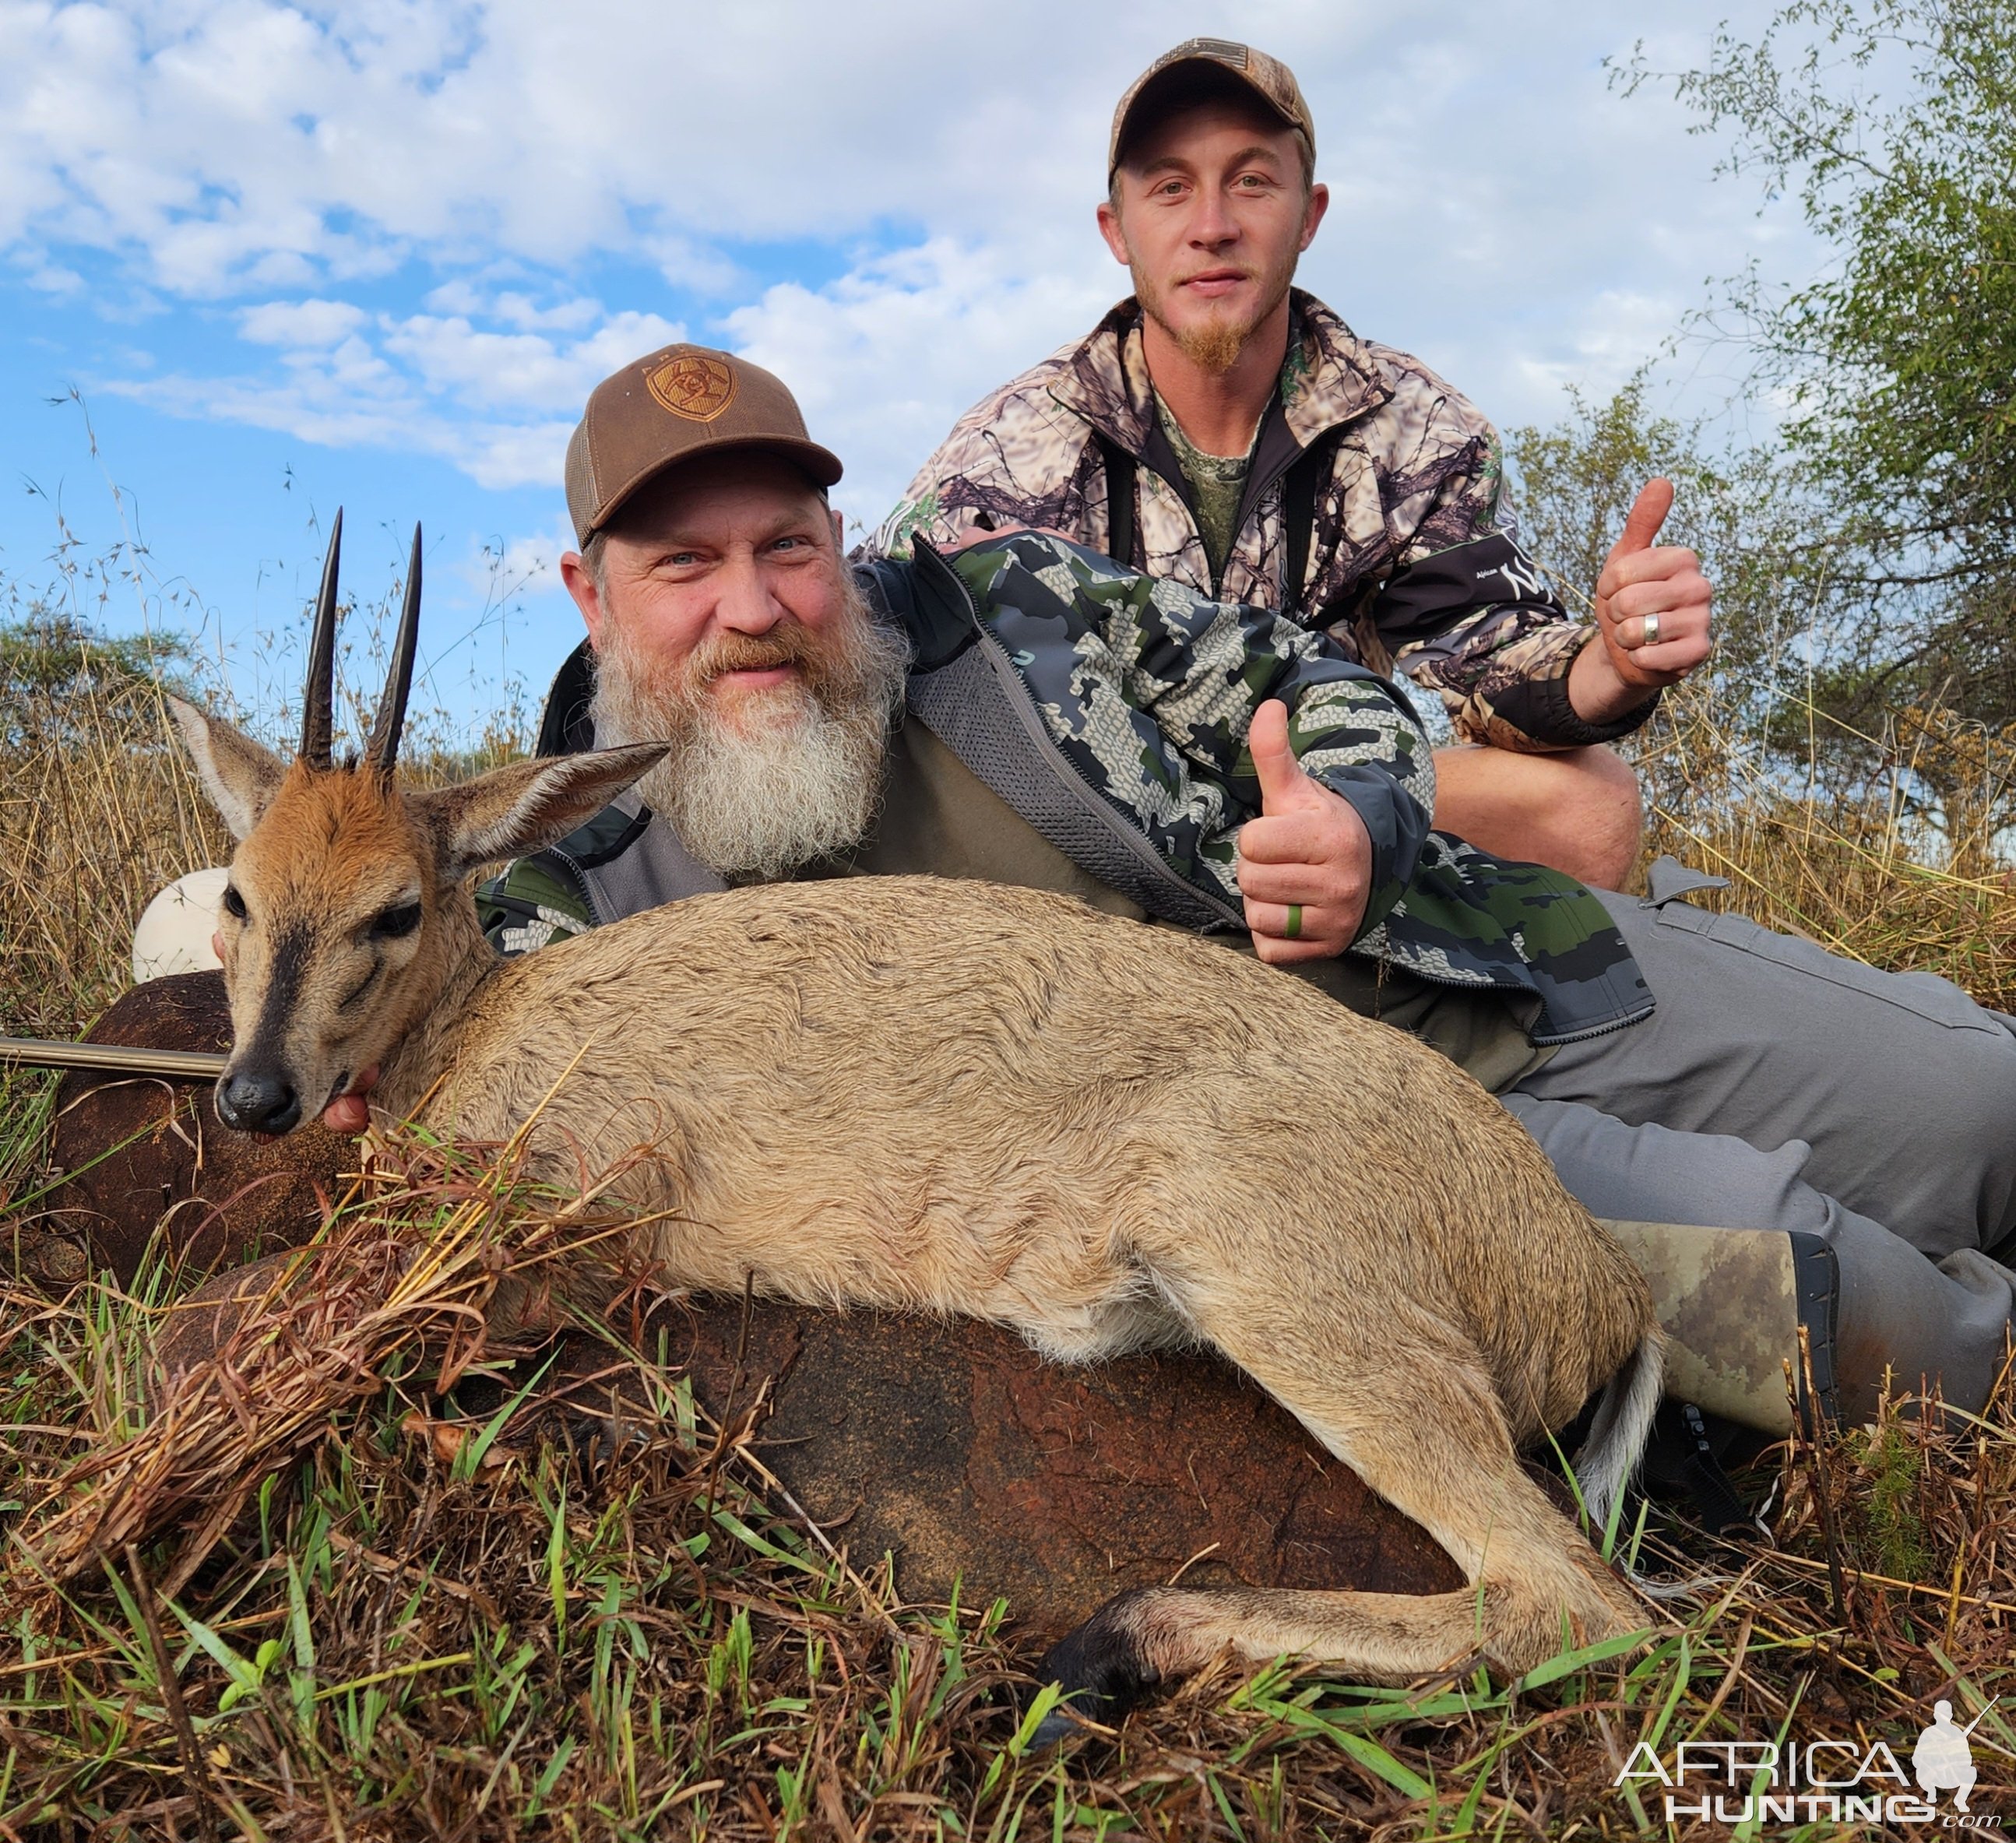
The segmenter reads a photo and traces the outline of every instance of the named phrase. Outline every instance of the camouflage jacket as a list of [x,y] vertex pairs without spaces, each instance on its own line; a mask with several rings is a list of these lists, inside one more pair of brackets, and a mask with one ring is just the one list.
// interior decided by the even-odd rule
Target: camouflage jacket
[[[1599,901],[1561,873],[1499,861],[1429,830],[1433,756],[1415,714],[1398,689],[1320,635],[1263,609],[1211,601],[1175,583],[1120,570],[1103,556],[1054,538],[1023,534],[944,557],[920,544],[911,563],[884,560],[863,567],[864,585],[885,617],[905,628],[913,653],[908,711],[1029,825],[1083,869],[1161,919],[1204,930],[1243,929],[1235,835],[1261,805],[1246,734],[1259,703],[1278,697],[1290,707],[1290,741],[1305,769],[1352,804],[1367,826],[1374,853],[1366,925],[1352,952],[1446,984],[1499,989],[1539,998],[1532,1040],[1558,1042],[1619,1027],[1647,1013],[1651,996]],[[523,948],[628,912],[646,898],[610,891],[649,891],[655,901],[722,884],[696,866],[634,801],[613,809],[552,851],[520,861],[481,893],[484,928],[502,948]],[[622,861],[656,851],[661,863],[646,877]]]
[[[1607,726],[1584,722],[1569,704],[1566,675],[1593,629],[1570,618],[1520,545],[1496,432],[1481,412],[1413,357],[1360,339],[1321,302],[1295,290],[1294,328],[1276,397],[1262,421],[1218,597],[1257,607],[1287,610],[1301,624],[1327,630],[1345,655],[1384,674],[1399,669],[1441,697],[1462,739],[1536,752],[1614,740],[1645,722],[1656,699]],[[1095,549],[1112,549],[1103,441],[1136,459],[1132,565],[1208,595],[1215,591],[1189,488],[1156,412],[1134,300],[1115,307],[1093,332],[998,390],[960,419],[862,554],[902,558],[919,534],[941,548],[962,540],[981,520],[1057,529]],[[1306,567],[1286,595],[1291,470],[1305,453],[1311,457]]]

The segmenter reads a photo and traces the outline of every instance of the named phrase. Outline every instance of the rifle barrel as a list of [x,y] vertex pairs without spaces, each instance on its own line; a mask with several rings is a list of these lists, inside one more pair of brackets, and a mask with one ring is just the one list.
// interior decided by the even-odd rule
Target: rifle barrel
[[79,1069],[106,1073],[151,1076],[191,1081],[214,1080],[223,1071],[227,1059],[224,1053],[152,1049],[148,1047],[0,1037],[0,1066],[25,1066]]

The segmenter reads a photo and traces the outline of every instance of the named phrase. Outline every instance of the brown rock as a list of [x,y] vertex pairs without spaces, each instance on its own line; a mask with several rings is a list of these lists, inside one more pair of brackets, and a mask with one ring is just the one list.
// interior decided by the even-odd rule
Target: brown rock
[[[47,1280],[62,1281],[108,1268],[122,1283],[130,1283],[157,1227],[186,1269],[197,1272],[306,1239],[321,1219],[316,1190],[333,1196],[343,1169],[356,1168],[355,1144],[313,1125],[280,1141],[230,1132],[215,1117],[210,1085],[68,1071],[59,1084],[52,1162],[68,1175],[48,1196],[33,1226],[44,1240],[36,1262]],[[221,974],[212,972],[167,977],[140,985],[115,1002],[90,1034],[88,1041],[169,1049],[225,1050],[232,1035]]]
[[[671,1308],[668,1353],[691,1371],[697,1398],[725,1421],[769,1394],[756,1449],[803,1513],[862,1568],[893,1552],[900,1589],[912,1599],[945,1600],[958,1578],[969,1607],[1005,1595],[1032,1639],[1060,1635],[1114,1592],[1183,1575],[1189,1582],[1424,1593],[1456,1588],[1461,1577],[1440,1547],[1316,1445],[1286,1412],[1226,1365],[1192,1355],[1138,1356],[1078,1369],[1046,1364],[1010,1332],[978,1323],[756,1304],[747,1317],[739,1301]],[[271,1143],[228,1132],[211,1113],[209,1089],[67,1076],[58,1156],[77,1173],[63,1188],[99,1260],[128,1274],[165,1206],[173,1240],[201,1260],[249,1244],[297,1246],[319,1222],[318,1184],[326,1192],[354,1148],[315,1127]],[[155,981],[123,999],[101,1024],[98,1038],[178,1048],[223,1048],[229,1035],[217,975]],[[230,1301],[264,1289],[265,1276],[229,1271],[203,1286],[172,1317],[160,1355],[171,1373],[200,1359],[227,1329]],[[607,1366],[609,1352],[598,1344],[570,1351],[567,1366],[583,1375]],[[87,1172],[78,1168],[130,1134],[135,1142]]]
[[1312,1442],[1291,1416],[1228,1365],[1194,1354],[1134,1356],[1082,1368],[1046,1364],[1012,1333],[973,1321],[826,1313],[765,1302],[754,1308],[739,1381],[735,1358],[743,1316],[739,1301],[693,1309],[686,1344],[675,1331],[669,1350],[686,1359],[697,1398],[725,1419],[770,1384],[771,1410],[757,1432],[756,1451],[808,1517],[862,1568],[893,1552],[899,1587],[910,1598],[943,1601],[960,1578],[967,1606],[1006,1596],[1025,1630],[1045,1640],[1060,1636],[1116,1591],[1168,1580],[1181,1569],[1188,1582],[1427,1593],[1460,1587],[1461,1575],[1440,1547]]

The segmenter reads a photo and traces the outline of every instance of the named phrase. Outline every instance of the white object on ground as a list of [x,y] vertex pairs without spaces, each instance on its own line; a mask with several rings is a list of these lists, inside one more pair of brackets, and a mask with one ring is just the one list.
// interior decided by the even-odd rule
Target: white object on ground
[[217,969],[221,963],[211,943],[218,928],[221,902],[229,873],[222,867],[199,869],[175,880],[153,898],[136,926],[132,948],[133,976],[136,984],[167,975]]

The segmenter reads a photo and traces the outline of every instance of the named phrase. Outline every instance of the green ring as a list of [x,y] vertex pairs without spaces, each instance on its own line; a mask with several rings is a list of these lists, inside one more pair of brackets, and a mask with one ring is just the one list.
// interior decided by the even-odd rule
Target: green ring
[[1300,938],[1302,923],[1303,911],[1301,903],[1288,905],[1287,921],[1283,930],[1283,938],[1292,940]]

